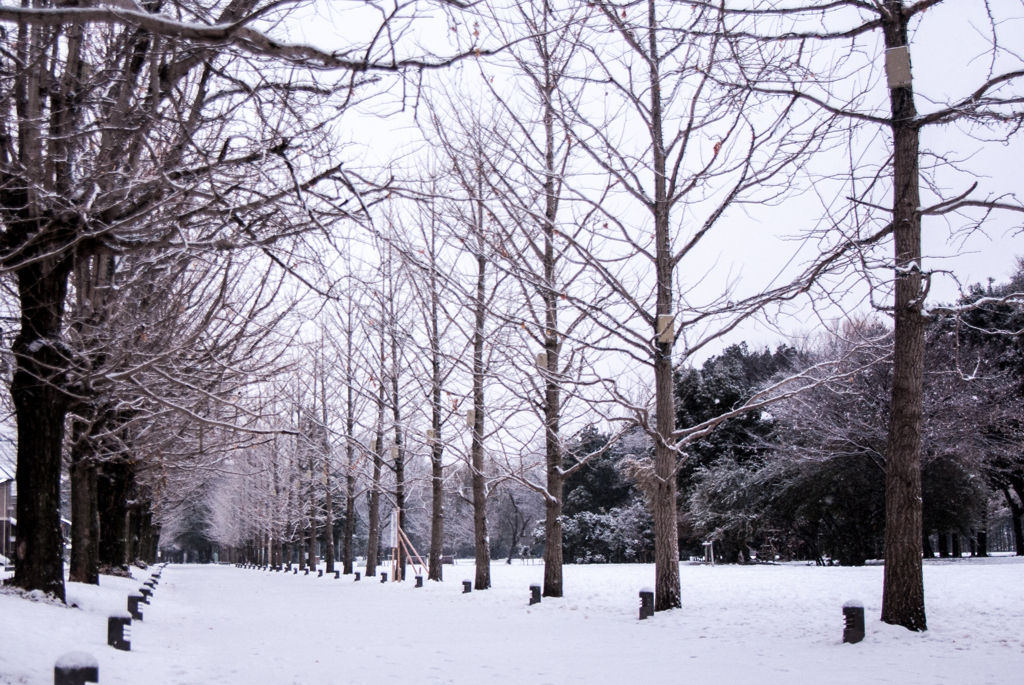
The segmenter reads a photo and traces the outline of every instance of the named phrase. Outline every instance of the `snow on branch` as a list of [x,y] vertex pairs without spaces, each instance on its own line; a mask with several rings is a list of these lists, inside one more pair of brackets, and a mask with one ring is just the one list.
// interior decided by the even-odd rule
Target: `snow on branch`
[[1024,305],[1024,292],[1014,292],[1001,297],[984,297],[972,302],[957,306],[951,306],[945,305],[932,308],[928,310],[927,314],[957,315],[984,307],[996,305],[1006,305],[1017,306]]
[[470,56],[481,57],[495,52],[478,48],[449,57],[397,59],[381,62],[365,59],[352,59],[349,52],[329,51],[309,45],[279,41],[246,24],[258,18],[258,14],[250,14],[235,22],[208,25],[199,23],[178,21],[166,15],[129,8],[129,2],[122,2],[117,5],[103,4],[93,7],[29,8],[0,4],[0,22],[15,24],[23,23],[34,26],[57,26],[70,23],[83,24],[116,24],[137,27],[158,35],[212,45],[216,44],[231,45],[256,55],[272,57],[318,69],[342,69],[355,72],[378,71],[400,71],[406,69],[431,69],[445,67]]

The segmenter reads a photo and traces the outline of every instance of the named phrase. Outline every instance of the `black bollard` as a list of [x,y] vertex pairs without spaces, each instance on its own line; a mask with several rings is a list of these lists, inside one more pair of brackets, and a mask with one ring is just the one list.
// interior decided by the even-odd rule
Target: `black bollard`
[[150,603],[149,599],[153,592],[147,587],[143,586],[143,587],[139,588],[139,593],[143,595],[144,599],[143,598],[143,603],[149,605]]
[[382,572],[381,575],[381,579],[380,581],[382,584],[387,582],[387,580],[388,576],[386,572]]
[[304,574],[305,575],[309,575],[309,568],[306,568]]
[[423,577],[422,575],[419,575],[415,576],[415,587],[418,588],[422,588],[423,586]]
[[294,568],[296,569],[293,569],[293,574],[297,574],[298,572],[298,568]]
[[863,603],[857,600],[850,600],[843,604],[843,613],[845,621],[845,626],[843,634],[843,643],[849,643],[854,644],[863,640],[865,636],[865,631],[864,608]]
[[70,652],[62,656],[55,662],[54,673],[54,685],[83,685],[87,683],[98,683],[98,676],[99,666],[97,661],[92,655],[82,652]]
[[130,615],[126,613],[124,614],[114,614],[109,616],[108,621],[108,645],[123,651],[130,651],[130,628],[132,620]]
[[354,575],[354,581],[358,581],[361,579],[361,575],[360,572],[355,572]]
[[537,604],[541,602],[541,586],[538,584],[531,584],[530,587],[531,596],[529,601],[529,605]]
[[338,570],[337,569],[334,573],[334,577],[335,579],[339,579],[340,577],[340,571]]
[[651,590],[646,588],[641,590],[639,594],[641,601],[639,617],[641,621],[654,615],[654,592]]
[[323,570],[321,569],[319,570],[318,571],[318,577],[323,577]]
[[128,596],[127,605],[128,611],[134,620],[143,621],[143,614],[139,605],[144,599],[143,595],[139,594],[131,594]]
[[463,594],[470,593],[472,590],[472,582],[469,580],[464,580],[462,584],[463,584]]

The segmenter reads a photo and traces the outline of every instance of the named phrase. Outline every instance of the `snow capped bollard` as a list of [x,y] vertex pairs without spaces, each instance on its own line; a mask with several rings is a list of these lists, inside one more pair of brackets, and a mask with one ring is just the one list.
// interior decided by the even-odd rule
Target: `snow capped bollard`
[[334,578],[336,579],[340,579],[340,575],[341,575],[339,570],[336,570],[334,573]]
[[54,685],[83,685],[88,682],[93,683],[98,683],[98,674],[99,666],[97,660],[90,654],[83,652],[70,652],[62,656],[55,662],[54,673]]
[[293,570],[293,574],[297,574],[298,572],[298,568],[294,568]]
[[862,602],[858,600],[851,600],[844,603],[843,608],[843,613],[845,621],[845,626],[843,634],[843,643],[849,643],[854,644],[863,640],[865,636],[865,630],[864,607]]
[[318,571],[318,577],[323,577],[323,570],[321,569],[319,570]]
[[463,594],[470,593],[472,590],[472,582],[466,578],[462,583],[463,587]]
[[143,614],[139,604],[145,600],[144,596],[140,594],[133,594],[128,595],[127,608],[129,613],[134,620],[143,621]]
[[386,572],[382,572],[381,575],[381,579],[380,581],[382,584],[387,582],[388,575]]
[[654,592],[648,588],[643,588],[639,593],[641,602],[639,618],[641,620],[654,616]]
[[361,579],[361,575],[360,572],[354,572],[354,581],[358,581]]
[[145,587],[140,587],[138,592],[144,597],[143,602],[148,605],[150,604],[149,599],[152,594],[151,588]]
[[111,614],[108,619],[108,645],[123,651],[130,651],[130,628],[132,620],[131,616],[126,613]]
[[530,595],[529,605],[531,606],[537,604],[541,602],[541,586],[538,584],[531,584],[530,589],[531,597]]
[[418,588],[422,588],[423,586],[423,576],[421,575],[416,575],[415,578],[415,587]]
[[309,568],[306,568],[304,572],[304,575],[309,575]]

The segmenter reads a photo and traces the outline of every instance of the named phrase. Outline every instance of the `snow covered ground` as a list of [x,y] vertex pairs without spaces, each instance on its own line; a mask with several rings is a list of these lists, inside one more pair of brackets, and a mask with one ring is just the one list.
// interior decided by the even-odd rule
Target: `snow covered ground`
[[[106,646],[106,614],[125,609],[126,596],[150,574],[137,571],[138,581],[104,576],[100,587],[68,584],[68,598],[80,607],[74,610],[0,593],[0,683],[52,683],[53,662],[66,651],[87,651],[100,661],[100,684],[233,684],[428,683],[561,685],[577,682],[593,685],[655,682],[786,683],[1012,684],[1024,681],[1024,560],[1006,557],[925,563],[926,597],[930,630],[920,635],[879,623],[882,567],[828,568],[790,564],[774,566],[681,566],[684,607],[638,622],[638,589],[654,583],[651,565],[566,566],[566,598],[528,607],[528,584],[542,580],[542,565],[492,565],[493,590],[461,595],[461,580],[472,577],[473,566],[445,566],[446,582],[415,589],[411,580],[401,584],[273,573],[222,566],[174,565],[167,568],[143,621],[132,626],[132,652],[120,652]],[[857,645],[842,645],[842,603],[857,598],[866,604],[867,638]]]

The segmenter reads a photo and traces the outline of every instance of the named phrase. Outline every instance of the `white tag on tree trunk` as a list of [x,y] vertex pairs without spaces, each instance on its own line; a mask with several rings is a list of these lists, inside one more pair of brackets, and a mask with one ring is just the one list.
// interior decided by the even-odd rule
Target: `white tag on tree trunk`
[[658,328],[657,342],[664,344],[670,344],[674,342],[674,316],[670,314],[666,315],[659,315],[657,320]]
[[892,89],[911,86],[912,80],[909,50],[907,46],[901,46],[895,48],[887,49],[885,53],[885,69],[889,88]]

